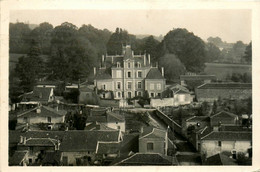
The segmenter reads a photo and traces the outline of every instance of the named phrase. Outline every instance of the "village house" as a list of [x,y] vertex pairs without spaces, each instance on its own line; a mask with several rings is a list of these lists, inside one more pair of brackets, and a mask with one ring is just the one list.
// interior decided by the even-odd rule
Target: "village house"
[[131,49],[131,45],[123,46],[123,50],[121,55],[102,55],[102,61],[101,66],[98,71],[94,67],[94,74],[95,76],[94,83],[97,89],[97,91],[100,97],[106,99],[119,99],[132,98],[138,96],[143,96],[145,91],[148,91],[149,97],[154,97],[158,96],[160,97],[165,88],[164,68],[161,68],[161,73],[156,65],[156,67],[152,67],[149,54],[140,55],[136,55]]
[[[101,108],[96,108],[92,109],[89,116],[87,117],[86,126],[87,127],[90,125],[94,124],[92,123],[97,123],[105,126],[111,129],[120,130],[121,132],[125,132],[125,120],[124,116],[121,115],[112,111],[102,108]],[[100,109],[100,111],[98,110]],[[100,127],[102,127],[101,125]]]
[[34,87],[33,91],[29,93],[24,94],[23,97],[22,102],[21,100],[20,105],[35,104],[47,104],[54,101],[55,99],[54,92],[54,88],[50,87]]
[[211,126],[228,125],[235,126],[233,125],[238,125],[239,123],[239,121],[238,116],[232,113],[224,111],[220,111],[222,112],[219,112],[211,116],[210,117],[210,124]]
[[214,131],[214,130],[202,138],[201,139],[201,147],[200,151],[202,155],[206,157],[206,158],[214,155],[220,153],[226,152],[230,153],[236,160],[237,153],[242,152],[246,154],[248,156],[252,156],[250,155],[250,151],[252,148],[252,132],[246,131]]
[[205,83],[205,84],[198,86],[195,90],[196,97],[197,101],[201,102],[205,101],[209,102],[213,102],[214,100],[218,100],[219,98],[226,99],[244,99],[248,98],[252,96],[252,84],[250,83]]
[[168,131],[152,127],[141,128],[141,133],[139,139],[139,153],[158,153],[164,155],[168,155],[169,151],[174,149],[174,145],[172,141],[169,139],[168,135]]

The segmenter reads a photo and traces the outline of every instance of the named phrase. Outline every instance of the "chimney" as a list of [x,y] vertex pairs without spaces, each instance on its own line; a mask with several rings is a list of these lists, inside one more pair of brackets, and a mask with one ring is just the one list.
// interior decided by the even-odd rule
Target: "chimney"
[[102,57],[102,63],[104,63],[105,58],[103,54]]
[[114,56],[112,56],[112,63],[113,65],[114,57]]
[[96,74],[96,67],[94,67],[94,77]]
[[23,143],[23,136],[20,136],[20,143]]
[[162,75],[164,78],[164,67],[161,68]]
[[143,133],[143,126],[141,126],[140,131],[140,133]]
[[150,66],[150,54],[148,54],[148,63]]
[[146,55],[144,55],[144,66],[146,66]]
[[25,145],[26,143],[26,137],[24,137],[23,142]]
[[134,51],[132,49],[132,56],[134,56]]

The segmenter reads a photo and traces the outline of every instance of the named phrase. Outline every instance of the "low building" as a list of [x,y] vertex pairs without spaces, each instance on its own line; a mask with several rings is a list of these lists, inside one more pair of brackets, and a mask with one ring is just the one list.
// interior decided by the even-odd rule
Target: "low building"
[[37,107],[21,113],[17,115],[17,124],[30,124],[28,125],[42,123],[49,124],[64,123],[65,121],[65,116],[67,112],[68,111],[62,110],[57,109],[59,108],[54,108],[56,109],[46,106],[39,106]]
[[214,155],[220,153],[227,152],[231,153],[235,158],[238,152],[242,152],[249,156],[250,152],[251,147],[252,149],[252,132],[244,132],[238,131],[240,132],[230,131],[212,131],[212,132],[201,138],[201,154],[206,158]]
[[250,83],[207,83],[197,87],[195,90],[196,98],[199,102],[207,101],[208,102],[212,102],[219,99],[219,98],[226,99],[245,99],[251,97],[252,97],[252,84]]
[[172,141],[168,138],[168,131],[156,128],[151,127],[147,127],[143,129],[142,130],[139,139],[139,153],[158,153],[163,155],[167,155],[169,153],[170,149],[174,149],[174,145]]
[[54,101],[55,99],[54,92],[54,88],[50,87],[34,87],[33,91],[29,93],[23,95],[23,98],[20,104],[47,104]]
[[213,126],[219,126],[220,124],[223,125],[232,125],[230,126],[238,125],[239,121],[238,116],[232,113],[224,111],[220,111],[222,112],[219,112],[211,116],[210,117],[210,125]]
[[112,165],[119,166],[141,166],[145,165],[156,166],[163,166],[178,165],[178,163],[175,157],[167,156],[164,155],[159,153],[136,153],[132,155],[123,159],[120,161]]

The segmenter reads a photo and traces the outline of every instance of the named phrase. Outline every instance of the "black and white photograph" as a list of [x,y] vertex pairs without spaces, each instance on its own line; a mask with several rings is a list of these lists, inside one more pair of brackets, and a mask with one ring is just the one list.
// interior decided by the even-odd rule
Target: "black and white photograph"
[[93,166],[97,167],[104,166],[166,166],[173,170],[175,166],[214,166],[251,167],[260,163],[253,160],[259,156],[254,150],[257,146],[253,138],[255,125],[255,117],[260,113],[253,108],[257,105],[253,93],[257,76],[252,70],[255,44],[253,21],[252,16],[256,14],[252,8],[214,8],[204,9],[150,8],[122,8],[48,9],[19,8],[10,10],[8,15],[7,30],[8,28],[6,65],[7,90],[0,92],[7,95],[5,112],[1,111],[1,116],[6,116],[6,137],[7,167],[32,166],[36,167],[51,166],[57,167],[78,166],[84,167]]

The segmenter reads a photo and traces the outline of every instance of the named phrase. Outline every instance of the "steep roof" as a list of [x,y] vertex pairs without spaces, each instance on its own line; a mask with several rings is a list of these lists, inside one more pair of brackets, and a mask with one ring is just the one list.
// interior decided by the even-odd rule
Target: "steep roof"
[[25,95],[25,97],[24,98],[29,101],[34,101],[38,102],[47,103],[49,99],[51,92],[53,89],[54,88],[42,87],[34,87],[33,92],[32,94]]
[[219,112],[211,116],[210,117],[210,118],[219,117],[224,117],[222,118],[227,117],[238,118],[238,116],[232,113],[224,111],[220,111],[222,112]]
[[111,73],[111,69],[109,68],[103,68],[98,70],[96,75],[95,78],[95,79],[99,80],[108,79],[112,79]]
[[227,156],[223,154],[219,153],[220,154],[217,154],[207,158],[205,162],[205,165],[238,165],[235,161],[235,160],[230,158]]
[[98,154],[114,154],[118,153],[118,152],[120,148],[120,142],[98,142],[96,150],[97,155]]
[[58,144],[58,140],[53,139],[49,138],[29,138],[28,140],[27,138],[25,145],[28,146],[54,146]]
[[180,75],[180,80],[212,80],[216,79],[216,76],[214,75]]
[[120,131],[110,130],[104,130],[82,131],[76,130],[78,131],[69,131],[65,132],[63,139],[60,146],[60,150],[64,152],[86,151],[95,151],[98,141],[109,142],[114,142],[119,141]]
[[176,158],[162,155],[163,154],[155,153],[135,153],[135,154],[115,164],[116,165],[120,166],[129,165],[177,165],[177,161]]
[[147,127],[143,129],[143,131],[140,136],[139,139],[146,138],[160,138],[165,139],[166,131],[152,127]]
[[252,141],[252,132],[243,132],[227,131],[214,131],[205,136],[200,139],[205,140],[210,140],[227,141]]
[[107,117],[107,122],[124,122],[125,121],[124,116],[117,114],[113,112],[108,112],[106,113]]
[[159,68],[151,68],[146,77],[146,79],[164,79],[164,78],[161,73],[158,69]]
[[206,83],[204,84],[203,84],[197,87],[197,89],[252,89],[252,84],[250,83]]
[[15,151],[15,152],[12,157],[10,157],[9,161],[9,165],[20,165],[20,164],[24,159],[26,155],[28,152],[29,151]]
[[[35,116],[39,117],[41,116],[48,117],[56,117],[65,116],[67,112],[68,111],[63,110],[59,110],[51,108],[52,107],[45,106],[42,106],[34,108],[22,113],[17,115],[17,117],[22,117],[20,116],[27,117],[37,117]],[[37,110],[38,108],[40,112],[38,113],[37,114]]]

